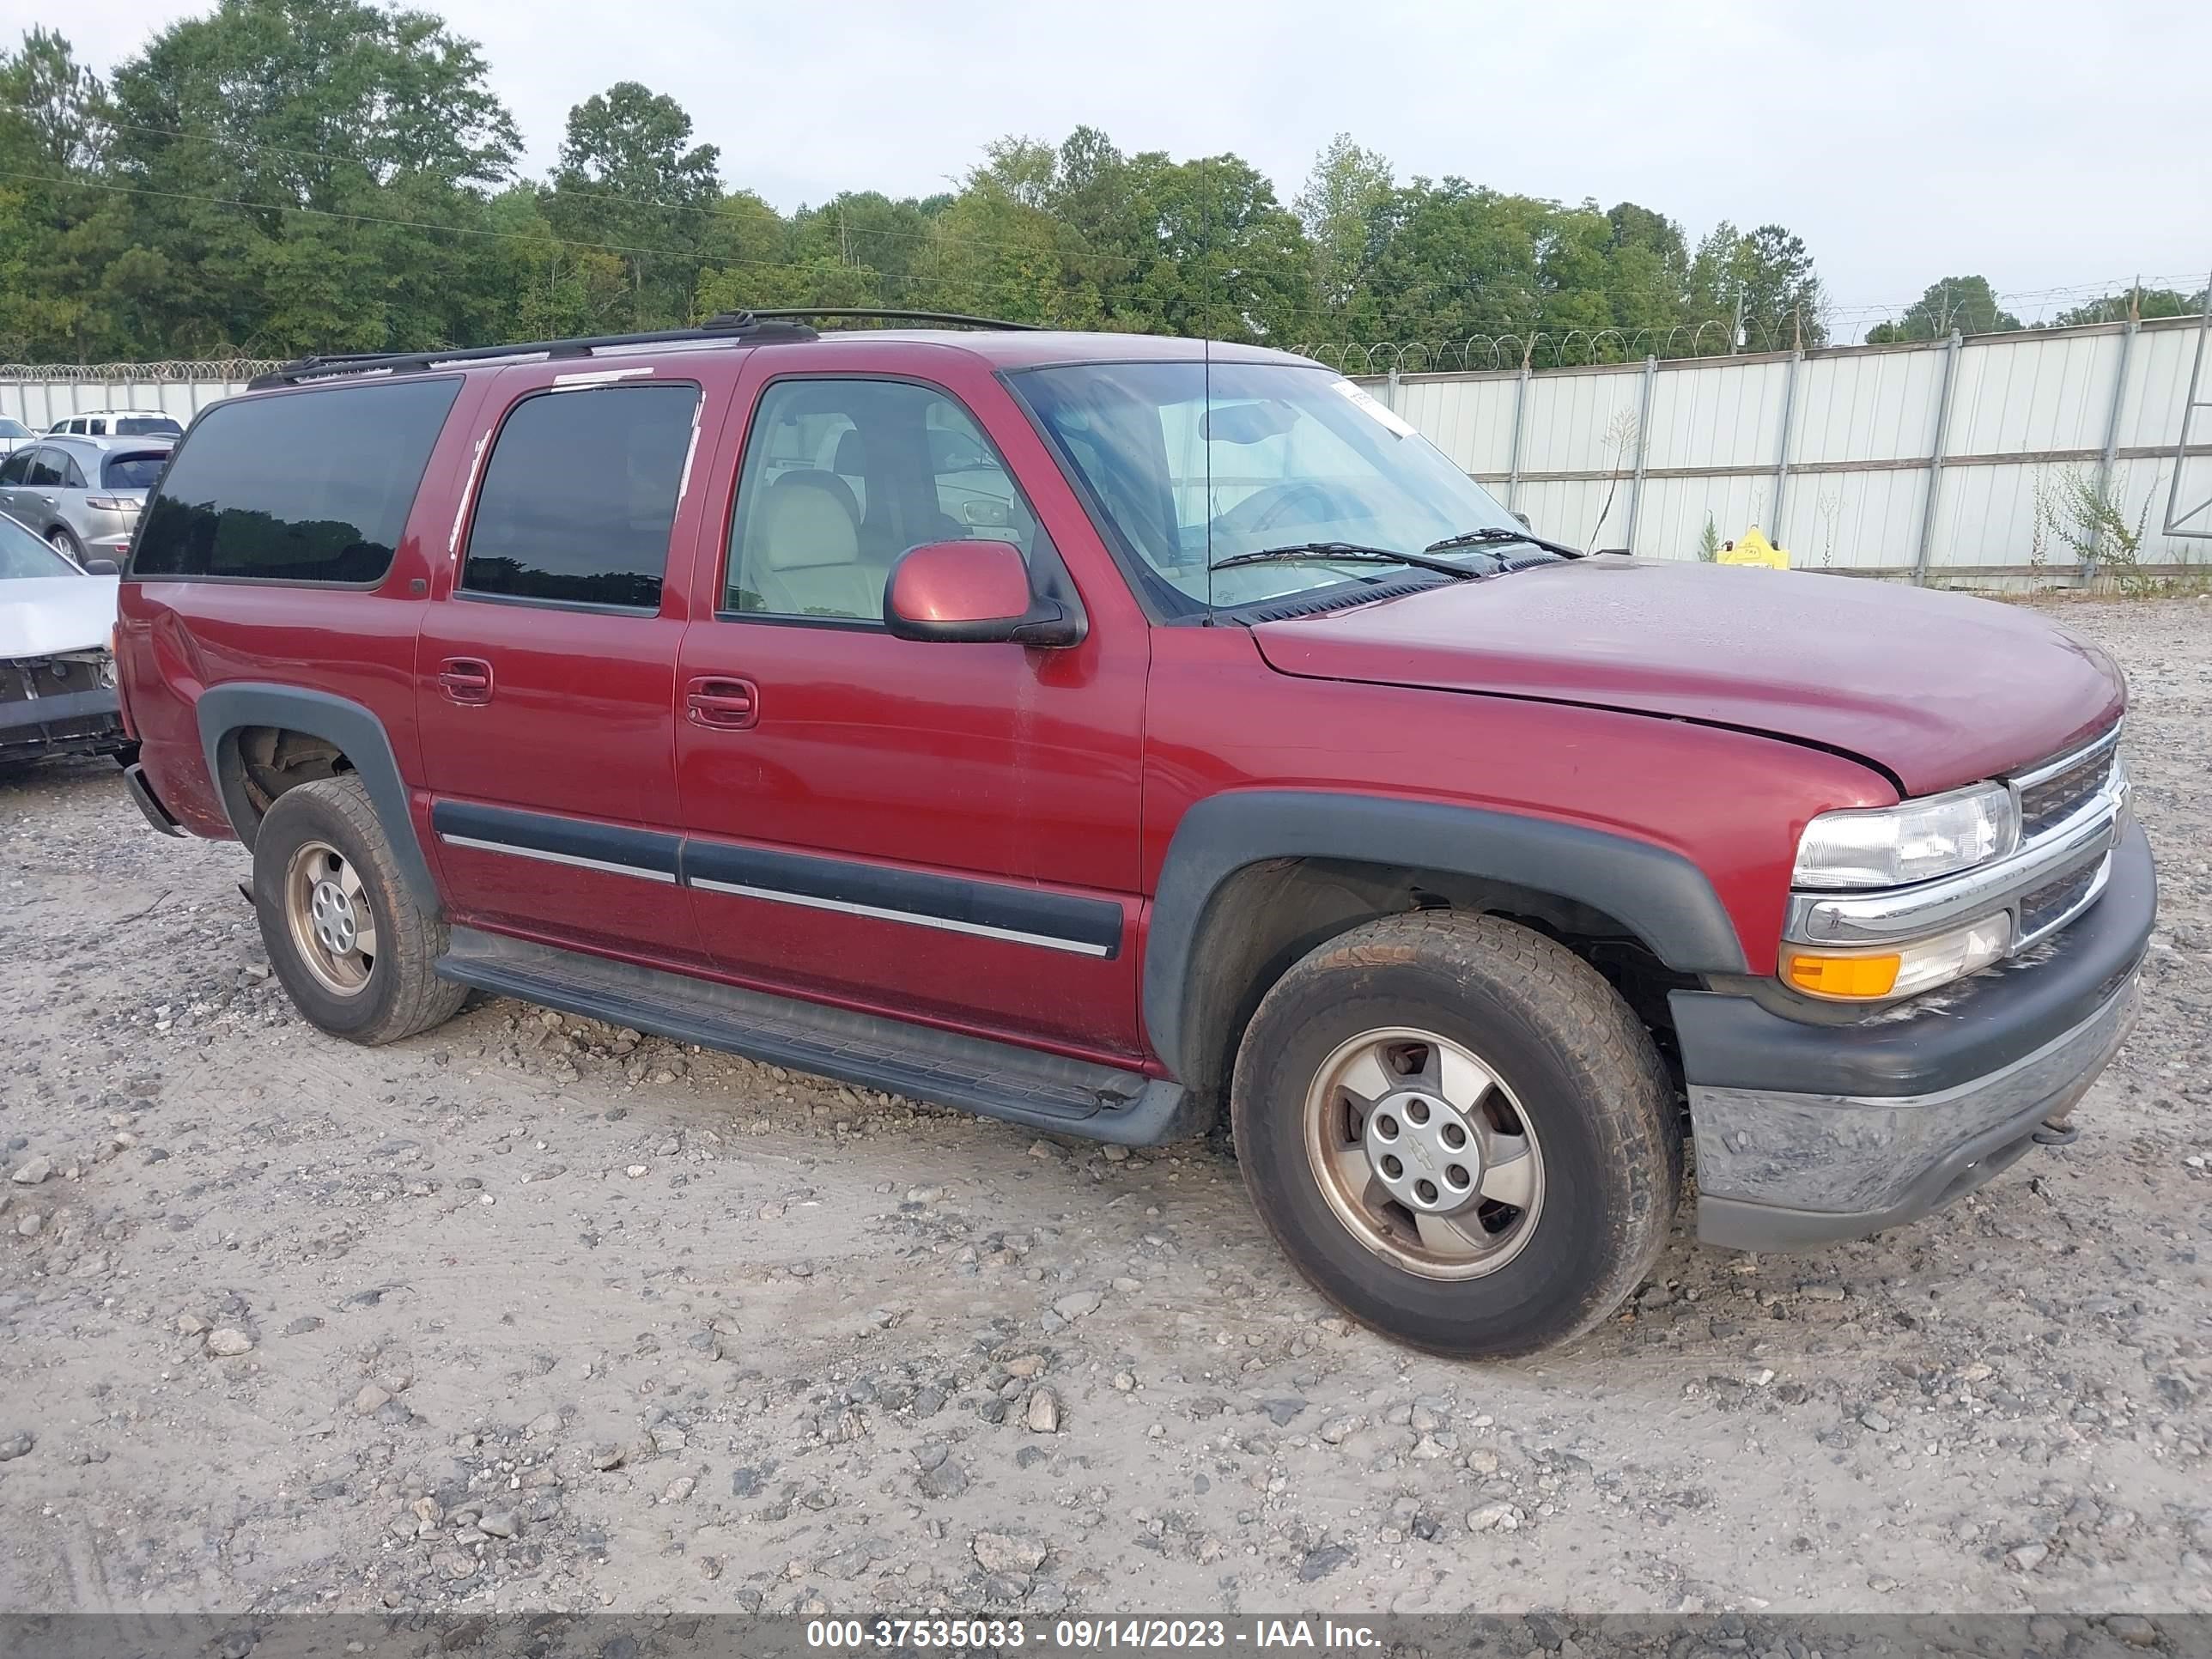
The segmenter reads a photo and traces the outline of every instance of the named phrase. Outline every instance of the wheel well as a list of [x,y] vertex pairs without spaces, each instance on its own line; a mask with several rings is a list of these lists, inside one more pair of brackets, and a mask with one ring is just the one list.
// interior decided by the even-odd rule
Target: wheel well
[[1613,915],[1563,896],[1457,872],[1317,858],[1267,860],[1241,868],[1226,879],[1211,899],[1198,936],[1185,1028],[1186,1086],[1215,1098],[1225,1097],[1237,1048],[1260,1000],[1291,965],[1329,939],[1379,917],[1425,908],[1494,915],[1530,927],[1568,946],[1610,982],[1648,1029],[1680,1083],[1679,1054],[1666,993],[1696,987],[1696,977],[1668,968],[1644,941]]
[[[292,729],[263,725],[235,727],[225,736],[220,746],[220,763],[227,775],[222,781],[242,786],[236,791],[225,790],[233,799],[242,796],[253,817],[253,831],[276,798],[301,784],[353,771],[353,763],[340,747],[328,739]],[[251,836],[246,826],[239,826],[242,835]]]

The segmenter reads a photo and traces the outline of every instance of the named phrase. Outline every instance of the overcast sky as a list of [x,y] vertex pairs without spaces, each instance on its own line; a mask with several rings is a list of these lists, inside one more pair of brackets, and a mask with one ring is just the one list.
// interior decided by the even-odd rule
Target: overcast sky
[[[2194,289],[2212,261],[2212,5],[2117,0],[2076,5],[1671,0],[1662,4],[1491,4],[1291,0],[1120,0],[1081,6],[994,0],[762,5],[737,0],[451,0],[430,6],[485,49],[495,88],[518,116],[533,171],[551,165],[570,105],[625,77],[677,97],[721,154],[724,178],[787,209],[851,188],[920,194],[946,187],[995,136],[1015,133],[1055,140],[1079,123],[1103,127],[1124,150],[1240,154],[1273,177],[1287,204],[1320,147],[1338,130],[1389,157],[1401,176],[1459,174],[1483,185],[1566,200],[1636,201],[1682,222],[1693,240],[1718,221],[1784,223],[1804,237],[1839,306],[1900,307],[1940,276],[1982,272],[2027,320],[2069,301],[2033,292],[2158,277]],[[0,0],[4,33],[51,20],[104,72],[173,19],[212,9],[170,0]],[[1845,316],[1837,332],[1855,338],[1865,321]]]

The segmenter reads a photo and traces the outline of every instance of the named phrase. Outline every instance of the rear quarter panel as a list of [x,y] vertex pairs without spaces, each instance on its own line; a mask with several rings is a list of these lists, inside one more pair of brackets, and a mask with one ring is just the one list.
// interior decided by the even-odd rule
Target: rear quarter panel
[[[434,562],[447,556],[455,497],[469,469],[472,416],[485,391],[486,377],[471,375],[457,398],[429,460],[390,568],[373,587],[224,579],[124,579],[118,593],[118,672],[130,720],[142,743],[141,760],[157,795],[192,833],[221,839],[235,834],[204,754],[198,714],[199,698],[210,687],[245,680],[310,688],[363,705],[383,723],[403,773],[411,780],[421,772],[413,689],[415,645]],[[271,398],[314,397],[313,389],[251,394]]]

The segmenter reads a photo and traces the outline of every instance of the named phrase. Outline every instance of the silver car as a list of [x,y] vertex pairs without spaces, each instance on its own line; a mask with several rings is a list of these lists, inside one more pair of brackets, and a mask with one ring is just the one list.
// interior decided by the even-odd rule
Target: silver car
[[48,436],[0,459],[0,512],[32,531],[81,568],[89,561],[123,561],[149,489],[164,466],[173,442],[167,438]]

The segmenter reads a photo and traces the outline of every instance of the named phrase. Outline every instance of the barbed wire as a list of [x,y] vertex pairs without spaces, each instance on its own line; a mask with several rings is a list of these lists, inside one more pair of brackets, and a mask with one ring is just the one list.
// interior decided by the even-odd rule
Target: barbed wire
[[[1663,360],[1787,352],[1800,346],[1802,335],[1788,324],[1769,327],[1745,326],[1740,343],[1732,343],[1733,327],[1726,320],[1631,331],[1607,328],[1480,334],[1446,341],[1304,342],[1285,349],[1348,374],[1371,374],[1501,371],[1637,363],[1648,357]],[[2041,331],[2032,326],[1969,336],[1989,340],[2032,337]],[[1814,349],[1864,349],[1855,343],[1828,341]],[[1940,339],[1909,342],[1918,344],[1940,343]]]
[[123,381],[177,383],[217,381],[245,381],[283,366],[283,359],[236,357],[228,358],[94,364],[42,364],[0,362],[0,383],[84,384]]

